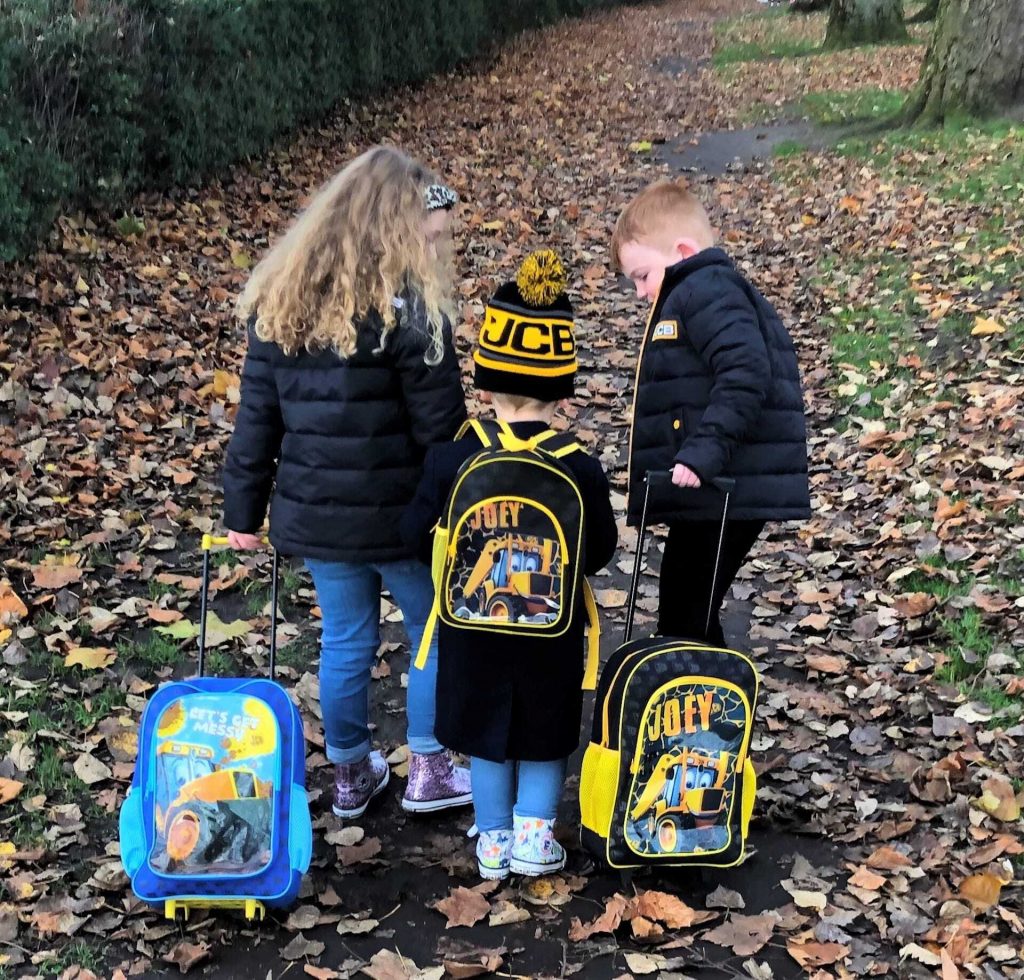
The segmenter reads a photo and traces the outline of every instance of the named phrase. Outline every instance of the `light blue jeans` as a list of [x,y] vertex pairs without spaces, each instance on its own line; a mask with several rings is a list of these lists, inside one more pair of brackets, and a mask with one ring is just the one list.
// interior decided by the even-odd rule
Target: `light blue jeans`
[[[368,726],[370,672],[380,645],[380,597],[383,583],[402,611],[413,659],[416,654],[433,601],[433,585],[428,567],[413,559],[371,563],[333,562],[309,559],[305,562],[312,575],[322,613],[323,632],[319,680],[327,759],[336,764],[350,764],[366,757],[372,745]],[[435,635],[425,670],[410,669],[407,696],[408,743],[411,752],[427,754],[439,752],[443,748],[434,736],[437,660]]]
[[513,828],[513,815],[550,820],[555,818],[562,793],[568,759],[541,762],[508,760],[501,764],[472,756],[471,761],[471,782],[477,828],[482,832]]

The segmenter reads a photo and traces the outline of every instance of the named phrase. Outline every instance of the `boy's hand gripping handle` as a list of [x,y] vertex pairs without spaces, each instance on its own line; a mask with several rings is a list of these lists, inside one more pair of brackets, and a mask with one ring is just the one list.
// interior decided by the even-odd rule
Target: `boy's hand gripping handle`
[[[637,540],[628,603],[624,642],[630,642],[632,633],[642,557],[646,533],[649,498],[652,485],[663,486],[673,486],[670,471],[648,471],[645,476],[644,499],[640,524],[637,530]],[[706,482],[724,495],[720,530],[705,627],[705,637],[710,629],[710,621],[713,613],[714,599],[730,498],[735,486],[735,479],[727,477],[719,477]],[[675,488],[681,491],[685,488]]]
[[[210,552],[212,548],[229,545],[229,539],[225,536],[215,536],[208,534],[203,534],[200,545],[203,554],[202,563],[202,575],[198,667],[198,674],[201,678],[204,674],[209,583],[210,575]],[[278,603],[279,555],[277,549],[272,549],[272,583],[269,670],[269,677],[273,681],[275,673],[277,645],[276,626]],[[262,541],[269,546],[269,539],[264,536]]]

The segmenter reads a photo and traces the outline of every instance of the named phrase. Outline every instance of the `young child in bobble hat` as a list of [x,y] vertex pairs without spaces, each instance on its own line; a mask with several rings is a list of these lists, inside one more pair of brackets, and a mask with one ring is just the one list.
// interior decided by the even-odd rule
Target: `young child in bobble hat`
[[[442,617],[438,627],[437,737],[444,746],[469,756],[478,838],[476,850],[479,872],[484,878],[501,879],[511,872],[538,876],[564,867],[566,854],[554,836],[554,823],[563,788],[568,758],[578,745],[585,664],[585,603],[581,594],[561,599],[572,618],[561,635],[543,635],[526,627],[545,615],[531,616],[534,598],[484,591],[467,597],[453,615],[466,617],[470,627],[447,625]],[[573,396],[577,362],[572,304],[565,293],[566,273],[555,253],[545,249],[526,258],[515,280],[502,284],[488,303],[474,354],[475,386],[495,417],[449,443],[432,447],[425,459],[423,477],[402,522],[403,538],[424,562],[431,559],[433,530],[442,517],[457,477],[461,484],[474,460],[481,457],[481,441],[471,433],[499,429],[504,445],[562,446],[566,452],[557,460],[579,492],[583,528],[578,593],[584,592],[584,575],[597,572],[612,558],[618,538],[606,477],[598,460],[585,453],[569,434],[550,430],[558,405]],[[488,577],[503,584],[516,572],[549,582],[537,538],[521,538],[521,551],[496,545],[492,536],[493,570]],[[491,631],[486,634],[472,628],[472,620],[499,615],[524,628]],[[500,490],[510,499],[529,500],[536,486],[505,487]],[[501,521],[502,507],[491,512],[492,523]],[[559,565],[563,579],[569,574],[567,564]],[[507,509],[521,519],[518,508]]]

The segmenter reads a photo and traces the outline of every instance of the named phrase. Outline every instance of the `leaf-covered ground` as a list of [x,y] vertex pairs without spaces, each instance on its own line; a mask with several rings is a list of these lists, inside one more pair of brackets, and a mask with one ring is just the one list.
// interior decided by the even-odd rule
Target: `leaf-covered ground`
[[[1024,534],[1021,530],[1024,130],[1000,124],[913,135],[877,125],[917,77],[921,43],[821,55],[822,17],[792,18],[736,0],[668,0],[533,32],[459,73],[370,104],[346,106],[336,118],[208,187],[140,199],[128,215],[65,216],[47,249],[0,273],[0,682],[0,975],[118,976],[206,969],[216,976],[276,976],[303,968],[314,977],[505,976],[1024,977],[1021,874]],[[563,829],[571,854],[567,873],[539,882],[478,888],[462,816],[410,821],[396,808],[401,782],[354,830],[328,816],[326,767],[317,721],[315,596],[299,567],[284,575],[281,670],[308,718],[308,772],[318,845],[299,907],[253,929],[226,915],[169,923],[133,900],[117,858],[116,813],[132,772],[138,714],[157,682],[193,671],[199,534],[217,527],[219,467],[237,397],[242,338],[230,306],[252,263],[324,178],[367,144],[394,140],[433,165],[459,192],[460,348],[467,350],[487,296],[530,248],[553,245],[569,264],[585,370],[572,421],[624,490],[626,423],[642,310],[610,271],[606,248],[616,214],[635,189],[671,168],[676,146],[774,118],[844,124],[837,148],[806,150],[791,142],[773,162],[692,177],[738,261],[783,312],[801,351],[810,415],[814,520],[772,529],[732,592],[726,630],[764,669],[755,758],[761,781],[750,864],[722,875],[639,878],[631,885],[595,870],[573,843],[575,776],[568,779]],[[217,560],[215,669],[261,670],[269,619],[266,557]],[[373,684],[379,738],[402,776],[402,676],[409,662],[395,610],[385,604],[387,638]],[[619,636],[631,534],[623,526],[621,554],[598,585],[610,651]],[[641,614],[654,609],[654,577],[644,576]]]

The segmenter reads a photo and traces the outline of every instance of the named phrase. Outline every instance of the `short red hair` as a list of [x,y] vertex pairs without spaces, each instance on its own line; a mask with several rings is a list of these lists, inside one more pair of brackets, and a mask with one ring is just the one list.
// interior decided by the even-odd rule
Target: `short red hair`
[[665,179],[648,186],[631,201],[619,216],[612,238],[611,250],[614,266],[621,270],[620,251],[624,243],[674,238],[684,235],[692,236],[703,244],[710,245],[714,240],[714,233],[703,205],[689,189],[684,178],[673,180]]

